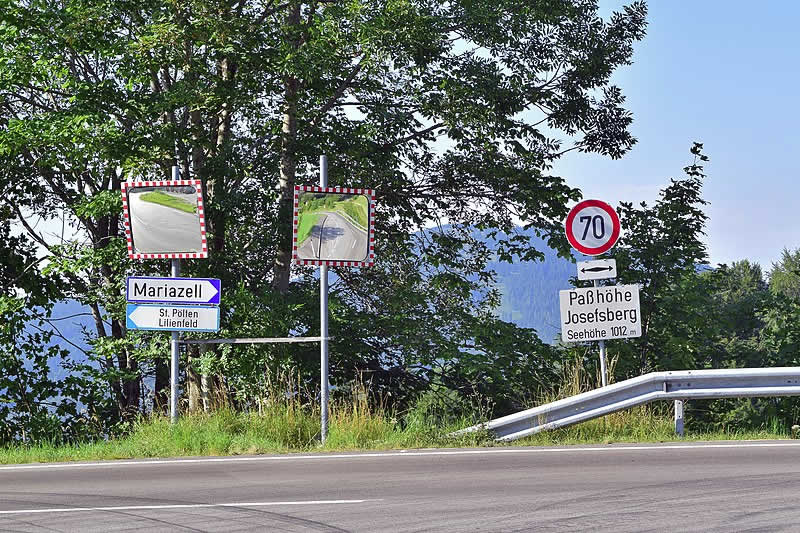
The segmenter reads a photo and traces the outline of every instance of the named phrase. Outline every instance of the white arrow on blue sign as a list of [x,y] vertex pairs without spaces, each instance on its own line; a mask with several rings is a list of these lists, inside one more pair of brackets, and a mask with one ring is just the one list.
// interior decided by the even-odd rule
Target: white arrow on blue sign
[[165,303],[188,304],[220,304],[221,284],[220,279],[202,278],[185,278],[141,277],[132,276],[126,279],[126,301],[136,303]]
[[126,309],[126,325],[127,329],[150,330],[193,331],[218,331],[220,319],[219,307],[215,306],[187,305],[170,305],[132,304],[128,303]]

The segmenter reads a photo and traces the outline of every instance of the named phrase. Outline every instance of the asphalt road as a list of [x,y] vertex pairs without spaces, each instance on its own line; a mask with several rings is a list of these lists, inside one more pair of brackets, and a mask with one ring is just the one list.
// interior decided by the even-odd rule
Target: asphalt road
[[0,467],[0,531],[353,531],[376,532],[434,531],[708,531],[800,531],[800,442],[777,442],[648,445],[557,448],[493,448],[474,450],[441,450],[356,454],[246,457],[212,459],[114,462],[77,465],[36,465]]
[[320,259],[343,261],[362,261],[366,260],[368,240],[366,231],[354,224],[349,220],[336,212],[322,212],[317,222],[313,227],[309,237],[299,247],[299,255],[303,258]]
[[[139,197],[141,193],[130,193],[129,198],[129,210],[131,218],[133,241],[135,253],[163,253],[200,252],[203,248],[198,215],[184,212],[179,210],[150,202],[142,201]],[[186,194],[168,193],[185,199],[191,202],[196,202],[196,194]]]

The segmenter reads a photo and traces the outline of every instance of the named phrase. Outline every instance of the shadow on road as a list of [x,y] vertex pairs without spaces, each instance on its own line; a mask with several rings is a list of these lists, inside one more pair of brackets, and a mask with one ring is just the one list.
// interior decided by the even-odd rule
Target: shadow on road
[[317,240],[328,241],[333,240],[344,235],[345,233],[344,229],[339,227],[323,227],[318,225],[313,227],[310,234],[312,238]]

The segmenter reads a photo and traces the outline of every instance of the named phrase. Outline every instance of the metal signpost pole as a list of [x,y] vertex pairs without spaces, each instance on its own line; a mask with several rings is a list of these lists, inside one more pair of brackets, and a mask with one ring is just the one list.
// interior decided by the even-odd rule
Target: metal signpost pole
[[[170,420],[172,424],[176,424],[178,420],[178,383],[179,361],[179,331],[172,331],[170,344],[171,350],[170,379]],[[174,279],[180,276],[180,259],[171,259],[171,275]],[[176,180],[180,179],[180,171],[178,166],[172,166],[172,179]]]
[[[179,362],[179,331],[172,331],[170,345],[171,349],[170,374],[170,418],[172,425],[178,422],[178,384]],[[171,259],[171,276],[176,279],[180,274],[180,259]]]
[[[603,388],[607,385],[606,355],[605,341],[603,340],[599,340],[600,355],[601,379]],[[595,279],[593,282],[594,287],[599,287],[599,280]]]
[[[321,443],[325,443],[328,431],[328,408],[329,398],[328,375],[329,350],[328,341],[328,265],[321,265],[320,270],[320,326],[321,348],[320,354],[321,360],[321,393],[320,397],[321,419]],[[320,155],[320,187],[327,187],[328,170],[327,159],[327,155]],[[322,238],[320,234],[320,247]]]

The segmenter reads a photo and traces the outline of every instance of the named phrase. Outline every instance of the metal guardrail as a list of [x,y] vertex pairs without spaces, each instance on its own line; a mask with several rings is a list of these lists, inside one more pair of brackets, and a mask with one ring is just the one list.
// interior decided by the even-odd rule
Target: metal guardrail
[[494,434],[499,441],[510,441],[543,431],[554,429],[582,422],[618,411],[659,400],[678,400],[781,396],[800,396],[800,367],[785,367],[781,368],[759,368],[660,372],[652,373],[499,418],[461,430],[454,434],[462,434],[486,429]]

